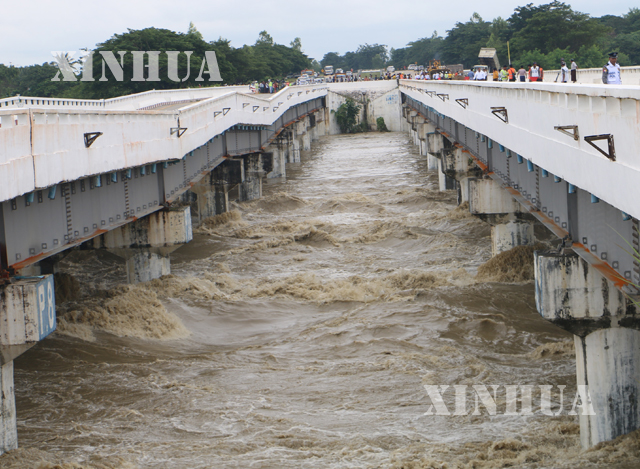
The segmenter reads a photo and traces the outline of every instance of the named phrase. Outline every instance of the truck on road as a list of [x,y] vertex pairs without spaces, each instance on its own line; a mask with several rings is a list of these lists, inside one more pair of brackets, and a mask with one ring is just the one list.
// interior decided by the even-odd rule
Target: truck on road
[[497,53],[495,48],[481,48],[479,54],[478,59],[480,65],[484,65],[488,67],[490,73],[494,70],[500,70],[500,64]]

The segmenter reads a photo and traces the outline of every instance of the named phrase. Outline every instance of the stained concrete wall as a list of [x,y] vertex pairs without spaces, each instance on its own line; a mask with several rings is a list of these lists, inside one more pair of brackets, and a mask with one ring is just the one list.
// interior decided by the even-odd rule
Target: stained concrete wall
[[327,107],[330,111],[328,133],[332,135],[339,134],[340,130],[336,120],[334,112],[349,98],[362,106],[359,118],[361,122],[365,112],[364,106],[366,103],[367,120],[371,130],[377,130],[376,121],[377,117],[383,117],[387,128],[391,131],[405,131],[402,115],[402,108],[400,104],[400,93],[397,86],[397,82],[392,80],[329,84],[329,92],[327,96]]

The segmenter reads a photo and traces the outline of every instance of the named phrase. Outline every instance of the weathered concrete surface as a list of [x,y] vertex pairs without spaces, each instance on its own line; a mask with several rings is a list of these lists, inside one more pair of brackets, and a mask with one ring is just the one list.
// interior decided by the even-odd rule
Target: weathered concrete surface
[[456,180],[452,177],[449,176],[443,167],[443,160],[438,160],[439,191],[452,190],[456,190]]
[[[52,274],[37,277],[21,279],[0,288],[0,344],[3,348],[2,359],[3,363],[16,357],[25,350],[22,346],[26,344],[32,346],[55,330],[56,324],[54,287]],[[12,352],[12,346],[16,346],[19,353]]]
[[262,196],[262,178],[265,174],[265,173],[262,163],[262,158],[260,154],[243,155],[245,180],[239,185],[239,201],[247,201],[257,199]]
[[102,247],[110,249],[145,247],[170,247],[188,243],[193,238],[190,207],[181,207],[174,209],[164,210],[152,213],[148,216],[113,230],[103,235],[94,242],[94,247]]
[[0,426],[0,454],[17,448],[18,444],[17,433],[13,373],[13,360],[55,330],[56,324],[54,283],[52,274],[36,277],[17,280],[8,285],[0,286]]
[[148,281],[170,273],[170,253],[193,239],[191,212],[190,206],[159,211],[93,239],[89,244],[94,248],[105,248],[116,255],[125,259],[126,265],[127,278],[129,283],[136,283]]
[[624,318],[627,312],[627,300],[611,281],[605,278],[594,268],[570,249],[565,253],[537,251],[534,256],[534,265],[536,281],[536,307],[543,317],[579,336],[584,336],[596,329],[615,325],[616,318]]
[[557,325],[573,333],[576,350],[577,385],[587,385],[593,409],[593,414],[580,413],[580,423],[581,445],[586,448],[630,432],[640,428],[640,332],[636,309],[611,281],[602,276],[598,271],[570,250],[566,253],[536,251],[534,259],[536,306],[542,316]]
[[513,220],[506,223],[497,224],[491,227],[492,251],[493,256],[509,250],[517,246],[532,245],[535,243],[534,230],[534,222],[527,220]]
[[123,250],[122,256],[125,258],[128,283],[133,284],[149,281],[170,274],[171,270],[170,263],[170,253],[157,248],[138,248],[136,249],[129,249]]
[[0,367],[0,381],[1,385],[0,406],[0,454],[18,448],[18,443],[16,413],[14,389],[13,366],[13,361],[9,361]]
[[439,157],[441,151],[444,147],[444,140],[443,142],[444,137],[440,134],[436,132],[429,132],[426,134],[427,144],[427,150],[429,154]]
[[519,211],[519,205],[508,192],[503,189],[500,184],[491,179],[485,179],[471,178],[468,180],[469,188],[469,196],[470,212],[473,214],[498,214],[515,213]]
[[613,327],[595,331],[585,337],[574,336],[576,352],[576,365],[577,383],[587,385],[595,415],[584,415],[579,411],[581,445],[586,449],[601,442],[610,440],[640,428],[640,331],[626,328]]
[[[376,121],[377,117],[383,117],[386,127],[392,131],[406,131],[405,122],[402,113],[400,94],[395,80],[376,81],[328,84],[330,90],[327,96],[327,108],[331,111],[336,111],[340,105],[346,102],[347,98],[352,99],[361,106],[359,122],[363,122],[365,112],[370,130],[377,130]],[[340,130],[334,114],[330,114],[327,133],[332,134],[339,134]]]

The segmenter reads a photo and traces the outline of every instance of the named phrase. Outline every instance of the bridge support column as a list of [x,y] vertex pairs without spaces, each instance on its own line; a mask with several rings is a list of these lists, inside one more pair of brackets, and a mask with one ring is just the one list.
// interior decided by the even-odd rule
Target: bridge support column
[[520,211],[518,202],[497,182],[492,179],[484,179],[469,177],[467,180],[469,204],[471,213],[478,216],[492,225],[492,256],[521,245],[531,245],[535,244],[534,229],[534,221],[525,217]]
[[13,360],[55,330],[56,324],[54,284],[52,275],[41,276],[16,280],[9,284],[0,286],[0,454],[18,448],[13,368]]
[[297,163],[301,161],[300,154],[300,143],[298,139],[297,138],[293,138],[289,147],[288,156],[288,163]]
[[266,174],[266,178],[286,178],[286,156],[285,151],[277,147],[269,147],[268,152],[263,153],[263,157],[267,158],[271,158],[272,162],[272,170]]
[[301,137],[301,146],[302,150],[307,151],[311,150],[311,140],[309,132],[305,132]]
[[472,167],[470,163],[470,156],[468,152],[459,147],[451,147],[440,150],[442,165],[447,176],[457,181],[456,187],[458,191],[458,203],[461,204],[469,201],[469,185],[468,181],[470,177],[474,177],[477,173]]
[[252,200],[260,198],[262,195],[262,178],[265,174],[262,163],[262,156],[258,153],[243,156],[244,164],[244,180],[239,186],[239,200],[240,202]]
[[438,157],[441,151],[444,147],[444,140],[443,142],[444,137],[440,134],[434,131],[435,132],[429,132],[426,134],[427,142],[428,153]]
[[217,166],[205,177],[192,187],[191,191],[196,195],[196,201],[191,206],[191,211],[192,219],[199,225],[206,218],[221,214],[227,211],[229,206],[228,193],[233,186],[241,183],[244,179],[244,166],[242,160],[226,158],[222,163]]
[[430,153],[427,153],[428,163],[428,170],[430,170],[434,171],[439,169],[439,162],[438,158]]
[[517,246],[531,245],[535,244],[534,229],[534,221],[518,219],[515,218],[507,222],[494,225],[491,227],[492,249],[492,255],[495,256],[501,253],[509,250]]
[[170,253],[192,240],[192,231],[190,207],[180,207],[175,209],[162,210],[108,232],[98,238],[93,238],[93,248],[105,248],[116,255],[125,259],[128,282],[133,283],[146,282],[170,273]]
[[576,373],[578,386],[587,386],[592,408],[584,403],[579,413],[581,443],[584,449],[640,428],[640,320],[637,316],[635,306],[616,288],[615,279],[607,279],[591,265],[570,250],[564,254],[540,251],[536,252],[534,261],[537,309],[544,318],[574,334],[574,342],[576,350]]
[[453,177],[449,176],[444,167],[445,162],[441,159],[438,161],[439,189],[440,191],[451,190],[456,190],[456,181]]

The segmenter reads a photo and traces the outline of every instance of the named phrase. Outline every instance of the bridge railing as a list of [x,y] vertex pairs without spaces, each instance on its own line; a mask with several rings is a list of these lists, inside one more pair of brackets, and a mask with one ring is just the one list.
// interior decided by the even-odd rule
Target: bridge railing
[[6,108],[47,108],[90,109],[101,108],[115,110],[136,110],[153,106],[159,104],[200,100],[222,95],[232,92],[249,92],[249,86],[218,86],[214,87],[190,88],[171,90],[152,90],[120,97],[94,100],[88,99],[50,98],[42,97],[16,96],[8,98],[0,99],[0,110]]
[[[0,109],[0,201],[7,200],[31,191],[48,187],[62,182],[161,161],[180,159],[215,136],[238,124],[270,126],[292,106],[326,95],[326,88],[321,85],[286,88],[276,94],[248,95],[225,87],[226,93],[203,100],[178,110],[157,110],[135,111],[100,109],[74,109],[38,107]],[[185,97],[185,93],[163,93],[164,98]],[[96,133],[102,133],[88,147],[86,137]]]
[[[640,207],[636,202],[640,196],[640,134],[637,127],[640,120],[640,88],[635,86],[528,83],[503,83],[456,81],[435,81],[401,80],[401,91],[439,112],[484,135],[516,153],[520,154],[540,167],[583,189],[636,218],[640,217]],[[609,157],[608,136],[615,147],[615,160]],[[592,143],[602,149],[604,154],[587,142],[584,137],[602,137]],[[571,135],[576,128],[579,136],[576,140]],[[568,133],[561,132],[555,128],[564,126]]]

